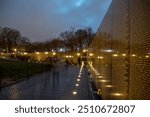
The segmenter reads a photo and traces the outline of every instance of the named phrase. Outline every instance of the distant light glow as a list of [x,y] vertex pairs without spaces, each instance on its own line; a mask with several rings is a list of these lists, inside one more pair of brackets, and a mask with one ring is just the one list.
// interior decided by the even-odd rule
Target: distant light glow
[[100,50],[103,52],[110,53],[114,51],[110,49],[109,49],[105,50]]
[[119,93],[115,93],[111,95],[118,96],[122,96],[124,94]]
[[17,50],[15,47],[14,51],[16,52]]
[[103,78],[103,76],[98,76],[98,78]]
[[39,52],[36,52],[36,54],[39,54]]
[[110,88],[114,87],[111,85],[106,85],[105,87]]
[[132,57],[135,57],[137,55],[133,54],[132,53]]
[[109,82],[106,80],[99,80],[99,82]]
[[91,53],[88,55],[92,56],[95,54]]
[[147,56],[144,57],[149,58],[148,54]]
[[117,57],[119,55],[117,54],[113,54],[114,57]]
[[56,55],[55,51],[54,53],[53,51],[53,55]]
[[103,57],[101,56],[96,57],[99,59],[103,59]]
[[67,57],[72,58],[74,57],[70,55],[70,56]]
[[84,53],[88,51],[89,50],[84,49],[83,51]]
[[27,55],[27,52],[24,52],[24,55]]
[[80,56],[80,53],[77,53],[77,56]]
[[122,56],[126,56],[126,54],[122,54]]
[[45,52],[45,54],[48,54],[48,52]]

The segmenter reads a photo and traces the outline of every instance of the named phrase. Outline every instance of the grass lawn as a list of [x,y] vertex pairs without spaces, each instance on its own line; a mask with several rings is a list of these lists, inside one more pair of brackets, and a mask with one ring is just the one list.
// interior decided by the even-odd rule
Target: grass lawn
[[[2,82],[5,84],[9,84],[8,82],[11,82],[23,80],[23,79],[28,78],[33,75],[46,71],[50,70],[52,66],[53,65],[48,64],[34,63],[25,62],[21,61],[12,61],[8,60],[0,59],[0,74],[1,82]],[[5,83],[3,82],[7,82],[6,83]]]

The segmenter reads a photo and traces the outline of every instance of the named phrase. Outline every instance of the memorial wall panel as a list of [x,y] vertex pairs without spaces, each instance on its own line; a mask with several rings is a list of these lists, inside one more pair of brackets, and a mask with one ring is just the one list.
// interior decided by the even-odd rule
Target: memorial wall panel
[[94,57],[95,61],[92,67],[96,70],[93,70],[100,75],[94,78],[95,83],[98,89],[102,89],[102,98],[105,99],[150,99],[150,41],[150,20],[149,16],[150,12],[150,1],[148,0],[140,1],[142,0],[113,0],[96,34],[95,38],[91,44],[89,50],[94,53]]

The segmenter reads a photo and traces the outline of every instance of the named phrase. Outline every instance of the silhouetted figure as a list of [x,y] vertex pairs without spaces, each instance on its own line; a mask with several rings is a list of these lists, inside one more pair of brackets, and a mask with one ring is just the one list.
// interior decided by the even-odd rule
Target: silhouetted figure
[[53,88],[55,88],[59,86],[59,73],[60,75],[59,71],[59,67],[58,63],[56,63],[52,70],[52,78]]
[[79,56],[78,61],[79,67],[81,67],[82,61],[82,60]]
[[84,63],[84,67],[86,67],[87,63],[87,57],[85,55],[82,59]]
[[66,71],[68,69],[69,63],[69,61],[70,60],[66,59],[65,63]]

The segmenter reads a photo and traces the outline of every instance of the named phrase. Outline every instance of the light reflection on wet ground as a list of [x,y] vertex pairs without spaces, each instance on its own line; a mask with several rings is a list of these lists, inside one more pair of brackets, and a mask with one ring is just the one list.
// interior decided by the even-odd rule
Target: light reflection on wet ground
[[[91,99],[90,92],[89,81],[87,75],[88,75],[86,70],[83,67],[82,75],[81,73],[80,83],[77,83],[77,78],[79,74],[79,70],[81,70],[76,66],[69,66],[67,70],[66,70],[64,65],[56,65],[51,71],[35,76],[29,79],[18,83],[11,86],[6,87],[1,90],[0,95],[0,99],[9,100],[17,99],[20,100],[55,100],[60,99],[64,100],[73,99],[71,100],[78,99],[82,99],[86,100],[87,99]],[[74,95],[73,91],[76,92],[76,95]],[[78,84],[78,86],[75,85]]]

